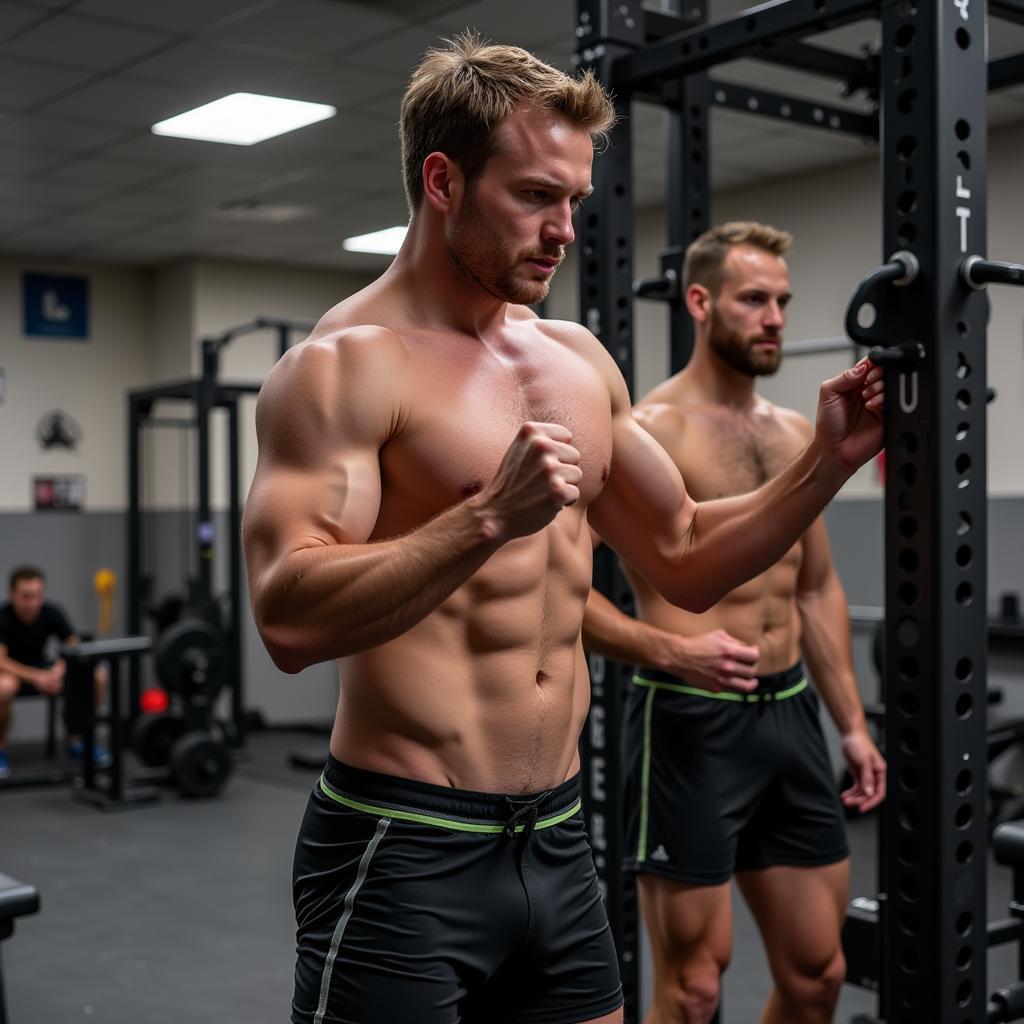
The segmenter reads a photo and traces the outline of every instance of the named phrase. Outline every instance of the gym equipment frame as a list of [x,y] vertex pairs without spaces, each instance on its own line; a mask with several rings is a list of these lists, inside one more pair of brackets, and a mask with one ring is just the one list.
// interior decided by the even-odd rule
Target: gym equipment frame
[[[314,324],[282,319],[259,318],[250,323],[235,327],[201,342],[202,376],[131,391],[128,395],[128,501],[126,619],[128,631],[134,635],[143,633],[143,614],[147,596],[142,575],[143,529],[141,499],[142,458],[141,434],[146,427],[168,424],[182,425],[182,421],[162,419],[154,415],[154,408],[161,400],[192,403],[194,418],[183,423],[196,426],[197,505],[195,591],[188,598],[205,606],[213,603],[213,572],[217,540],[211,501],[211,416],[215,409],[225,409],[228,415],[226,436],[227,462],[228,523],[223,541],[228,553],[228,589],[230,606],[226,632],[230,649],[227,683],[231,690],[232,746],[242,748],[245,742],[245,718],[242,694],[242,611],[245,601],[241,547],[241,501],[239,400],[245,396],[259,394],[260,382],[220,382],[220,351],[237,338],[266,330],[277,331],[279,359],[289,349],[293,331],[308,336]],[[134,722],[139,707],[140,681],[138,667],[134,662],[130,678],[130,713]]]
[[[987,14],[1024,24],[1023,0],[960,0],[775,0],[707,25],[704,0],[688,0],[685,14],[647,11],[637,0],[577,0],[577,59],[613,91],[620,118],[607,151],[594,161],[594,192],[579,223],[581,321],[603,342],[633,390],[632,159],[629,112],[634,99],[662,104],[668,114],[667,249],[661,254],[662,294],[670,307],[671,373],[685,366],[693,342],[679,284],[685,245],[710,225],[708,111],[716,105],[881,139],[885,267],[872,291],[887,370],[886,605],[886,743],[891,789],[881,812],[880,867],[881,972],[878,1015],[890,1024],[980,1024],[987,1018],[985,805],[986,557],[986,298],[980,290],[988,280],[1019,284],[1021,275],[985,260],[987,91],[1024,82],[1024,55],[986,63]],[[638,930],[633,884],[623,877],[621,725],[630,669],[592,656],[593,707],[583,736],[584,792],[598,870],[620,959],[628,1022],[639,1020]],[[742,56],[834,79],[846,93],[867,89],[878,99],[875,117],[713,81],[708,70]],[[807,42],[814,34],[867,18],[880,19],[882,46],[861,59]],[[595,585],[628,612],[631,596],[612,555],[605,548],[595,563]],[[896,252],[909,253],[920,270],[905,286],[895,287],[891,265]]]

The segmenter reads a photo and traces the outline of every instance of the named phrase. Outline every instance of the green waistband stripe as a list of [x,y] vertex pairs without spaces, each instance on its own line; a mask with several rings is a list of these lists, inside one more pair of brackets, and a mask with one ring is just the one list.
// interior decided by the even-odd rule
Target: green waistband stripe
[[744,694],[736,692],[716,692],[686,685],[647,679],[638,673],[633,676],[632,682],[636,685],[678,693],[682,693],[704,698],[746,703],[756,703],[760,701],[782,700],[796,695],[809,687],[808,681],[805,677],[791,687],[769,694]]
[[[321,774],[319,782],[320,789],[329,799],[352,809],[380,817],[413,822],[463,832],[486,834],[499,834],[505,831],[506,826],[501,823],[481,823],[437,816],[362,802],[343,795],[332,789]],[[534,830],[552,827],[566,821],[580,811],[583,802],[578,798],[571,806],[555,815],[539,818],[533,826]],[[515,828],[515,833],[521,833],[526,826],[518,824]]]

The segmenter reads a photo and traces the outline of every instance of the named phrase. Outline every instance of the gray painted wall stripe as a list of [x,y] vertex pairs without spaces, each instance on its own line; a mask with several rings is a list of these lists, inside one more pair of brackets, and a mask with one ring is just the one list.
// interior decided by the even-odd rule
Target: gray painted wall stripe
[[378,823],[375,835],[368,845],[361,860],[353,886],[346,895],[343,913],[335,930],[325,964],[322,979],[319,1004],[314,1019],[314,1024],[321,1024],[326,1010],[333,967],[347,924],[353,913],[355,898],[367,874],[370,861],[385,833],[390,821],[383,817]]

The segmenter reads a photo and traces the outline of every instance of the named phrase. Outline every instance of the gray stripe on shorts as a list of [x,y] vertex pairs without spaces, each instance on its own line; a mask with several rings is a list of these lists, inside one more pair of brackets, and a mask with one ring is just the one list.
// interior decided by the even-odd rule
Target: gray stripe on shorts
[[331,978],[333,967],[347,924],[353,913],[355,898],[368,872],[369,863],[376,849],[383,837],[390,823],[388,819],[382,818],[378,823],[375,835],[368,845],[361,859],[355,881],[345,897],[343,913],[333,935],[330,948],[326,958],[322,977],[319,1003],[314,1019],[314,1024],[321,1024],[327,1007]]

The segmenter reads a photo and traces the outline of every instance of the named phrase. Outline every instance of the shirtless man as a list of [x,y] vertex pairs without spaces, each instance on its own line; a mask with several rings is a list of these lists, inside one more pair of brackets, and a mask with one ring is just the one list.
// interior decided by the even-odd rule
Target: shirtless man
[[402,250],[384,276],[327,313],[310,338],[280,361],[265,383],[256,412],[260,457],[245,514],[244,539],[255,620],[275,664],[289,672],[335,658],[343,679],[329,762],[313,792],[298,839],[293,877],[299,944],[292,1022],[528,1022],[610,1024],[623,1020],[616,959],[580,812],[578,739],[587,710],[589,681],[579,634],[593,565],[588,520],[671,600],[700,610],[781,557],[841,485],[881,445],[882,372],[866,363],[822,386],[820,429],[790,468],[756,494],[697,507],[664,450],[632,420],[628,392],[614,362],[595,338],[577,324],[538,320],[525,306],[542,299],[573,235],[572,214],[590,191],[593,141],[611,122],[613,107],[593,77],[571,79],[520,50],[464,38],[426,56],[412,76],[400,113],[404,172],[412,219]]
[[[699,615],[671,605],[634,569],[624,566],[637,600],[639,623],[624,615],[597,592],[588,600],[583,633],[586,649],[638,665],[630,698],[627,750],[636,751],[629,789],[632,816],[627,866],[638,872],[641,905],[653,953],[655,993],[647,1024],[707,1024],[717,1008],[720,976],[731,954],[730,879],[733,872],[762,932],[775,984],[761,1024],[819,1024],[831,1020],[845,970],[839,935],[847,901],[848,856],[843,819],[818,717],[818,699],[807,683],[800,660],[801,651],[842,737],[842,749],[855,781],[842,802],[864,813],[885,797],[885,764],[868,733],[852,666],[847,602],[832,562],[824,522],[820,517],[775,565]],[[815,433],[804,417],[755,395],[755,377],[776,372],[791,284],[783,256],[792,241],[788,234],[758,223],[732,223],[711,229],[689,246],[684,263],[685,298],[696,328],[693,357],[685,369],[654,389],[634,409],[634,417],[673,459],[694,498],[702,501],[752,491],[779,473]]]

